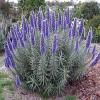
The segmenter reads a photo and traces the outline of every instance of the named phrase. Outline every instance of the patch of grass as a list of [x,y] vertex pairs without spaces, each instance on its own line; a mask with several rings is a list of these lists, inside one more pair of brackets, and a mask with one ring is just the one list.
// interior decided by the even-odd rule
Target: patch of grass
[[65,95],[64,100],[76,100],[76,96],[66,96]]
[[9,85],[8,88],[10,91],[14,91],[14,87],[11,85]]
[[12,85],[12,81],[3,79],[1,80],[0,81],[0,85],[1,87],[10,86]]
[[0,72],[0,78],[7,78],[8,76],[8,75],[2,72]]
[[3,89],[0,85],[0,95],[3,91]]
[[2,95],[1,93],[0,95],[0,100],[5,100],[3,96]]
[[0,72],[0,100],[4,100],[4,98],[2,94],[3,92],[3,88],[7,86],[10,91],[13,91],[14,90],[12,86],[12,81],[7,79],[8,77],[8,75],[4,73]]

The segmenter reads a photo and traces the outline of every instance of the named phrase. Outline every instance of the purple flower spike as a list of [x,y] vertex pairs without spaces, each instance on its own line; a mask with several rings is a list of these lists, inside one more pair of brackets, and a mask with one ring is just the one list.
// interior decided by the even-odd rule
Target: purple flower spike
[[46,29],[45,30],[45,34],[48,38],[49,34],[49,30],[48,21],[46,19],[45,26]]
[[90,66],[90,67],[95,66],[100,59],[100,53],[98,53],[96,57],[91,61]]
[[93,55],[96,51],[96,43],[93,48],[92,53]]
[[70,18],[70,14],[69,7],[66,11],[65,9],[64,15],[66,19],[66,21],[70,28],[70,21],[71,23]]
[[27,29],[26,20],[24,16],[22,16],[22,33],[25,34],[27,33]]
[[16,78],[15,82],[17,87],[19,87],[21,85],[21,81],[19,75],[16,75],[15,78]]
[[13,49],[11,41],[9,38],[8,36],[7,43],[10,51],[13,52]]
[[43,14],[41,8],[39,8],[39,11],[37,16],[38,18],[38,24],[37,22],[38,26],[38,28],[41,32],[41,23],[43,19]]
[[78,51],[79,49],[79,41],[80,40],[76,39],[75,46],[75,51]]
[[22,18],[22,32],[24,41],[28,40],[27,39],[26,35],[28,32],[28,23],[24,16]]
[[72,26],[71,26],[68,33],[70,40],[72,37]]
[[57,34],[54,34],[54,36],[52,46],[52,54],[55,54],[57,50]]
[[60,10],[60,13],[58,15],[58,21],[59,27],[62,23],[62,15]]
[[76,31],[77,19],[75,17],[72,27],[72,35],[75,36],[76,32]]
[[30,32],[30,39],[33,46],[34,46],[35,42],[35,38],[34,33],[35,32],[31,27]]
[[87,50],[90,46],[90,45],[92,38],[93,35],[92,28],[90,28],[88,34],[87,38],[86,39],[86,48]]
[[95,44],[92,51],[92,60],[95,56],[96,52],[96,44]]
[[43,20],[41,23],[41,32],[44,36],[45,38],[45,36],[46,32],[45,34],[46,26],[46,20]]
[[67,25],[65,16],[63,16],[63,18],[62,22],[63,20],[62,24],[64,31],[67,27]]
[[12,56],[9,57],[11,67],[14,68],[16,67],[14,60]]
[[84,25],[83,18],[80,23],[79,30],[79,34],[82,34],[83,33],[83,29]]
[[56,24],[55,13],[56,12],[53,12],[51,18],[51,27],[54,33],[55,29],[55,25],[56,27],[55,23]]
[[6,67],[9,68],[10,66],[10,62],[9,57],[6,57],[4,61]]
[[8,57],[12,56],[10,51],[9,48],[8,43],[6,41],[4,47],[5,51],[5,55]]
[[46,10],[45,15],[48,20],[49,20],[50,16],[50,11],[48,6],[46,6]]
[[40,52],[42,56],[45,52],[45,42],[43,33],[41,33],[40,42]]
[[35,22],[36,24],[35,20],[36,22],[34,11],[32,11],[30,15],[30,23],[31,27],[35,28]]

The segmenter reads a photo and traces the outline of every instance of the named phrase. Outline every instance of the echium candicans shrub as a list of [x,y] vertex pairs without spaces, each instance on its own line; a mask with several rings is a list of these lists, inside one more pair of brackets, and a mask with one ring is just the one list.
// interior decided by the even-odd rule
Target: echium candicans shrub
[[[64,13],[60,12],[57,17],[57,15],[55,15],[55,12],[50,12],[48,6],[45,15],[43,14],[41,9],[38,10],[40,11],[36,14],[32,11],[28,21],[23,15],[21,25],[17,24],[11,27],[9,34],[6,41],[5,42],[5,65],[13,74],[15,78],[16,87],[21,86],[23,87],[39,94],[50,96],[62,91],[64,89],[65,85],[72,81],[79,79],[84,73],[85,66],[87,66],[91,67],[95,66],[98,61],[100,58],[100,53],[96,54],[96,47],[95,45],[92,51],[92,52],[88,50],[90,50],[90,46],[93,35],[92,28],[90,27],[86,40],[86,43],[82,42],[83,26],[83,18],[80,22],[79,26],[77,26],[77,23],[78,19],[76,18],[73,20],[70,19],[70,15],[69,8],[67,11],[66,9]],[[91,61],[87,63],[87,59],[88,53],[91,53]]]

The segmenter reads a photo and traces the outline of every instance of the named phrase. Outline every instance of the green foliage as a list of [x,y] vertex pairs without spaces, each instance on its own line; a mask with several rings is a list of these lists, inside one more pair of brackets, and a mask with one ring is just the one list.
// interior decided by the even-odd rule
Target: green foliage
[[0,95],[0,100],[5,100],[3,96],[2,95],[1,93]]
[[94,30],[95,34],[94,32],[93,42],[100,43],[100,25],[99,27],[94,29],[95,31]]
[[76,100],[76,96],[66,96],[65,95],[64,100]]
[[100,4],[96,3],[98,2],[84,2],[86,3],[78,4],[76,5],[74,11],[74,15],[72,16],[76,16],[80,18],[81,17],[83,17],[85,19],[90,19],[94,17],[92,16],[99,15],[100,13],[100,7],[99,6]]
[[0,100],[4,100],[3,94],[3,90],[5,86],[7,86],[9,90],[12,86],[12,81],[7,79],[7,77],[8,75],[2,72],[0,72]]
[[100,25],[100,15],[96,15],[98,16],[94,16],[93,18],[89,20],[89,26],[92,26],[94,28],[98,28]]
[[0,72],[0,78],[7,78],[8,77],[7,74]]
[[93,42],[97,42],[100,43],[100,15],[96,16],[93,17],[93,18],[89,20],[89,26],[92,26],[94,34],[93,41]]
[[30,12],[32,10],[37,11],[41,5],[42,8],[44,8],[45,4],[45,0],[19,0],[19,8],[23,11]]
[[[25,42],[27,43],[24,48],[17,48],[17,50],[15,52],[14,61],[15,59],[16,67],[15,71],[16,69],[17,74],[21,76],[22,84],[23,87],[25,88],[33,91],[36,92],[45,97],[47,97],[56,93],[60,93],[64,88],[65,84],[69,82],[74,80],[79,79],[84,70],[84,59],[83,54],[84,56],[83,48],[80,47],[80,50],[78,52],[74,50],[75,39],[71,40],[68,37],[65,44],[65,46],[63,45],[62,40],[62,34],[58,34],[58,48],[56,54],[51,54],[51,45],[52,35],[51,33],[51,37],[46,39],[45,41],[47,50],[44,55],[40,56],[42,55],[39,53],[40,48],[39,43],[40,38],[39,34],[41,34],[37,32],[35,35],[36,39],[35,37],[36,43],[35,41],[35,45],[33,48],[29,41]],[[67,33],[66,35],[68,35]]]

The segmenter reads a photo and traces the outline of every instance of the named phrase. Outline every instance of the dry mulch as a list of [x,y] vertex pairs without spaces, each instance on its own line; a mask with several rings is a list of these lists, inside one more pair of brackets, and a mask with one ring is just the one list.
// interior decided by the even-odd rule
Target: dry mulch
[[68,89],[70,91],[66,91],[70,94],[73,95],[77,95],[78,99],[76,100],[100,100],[100,60],[96,66],[92,68],[88,68],[85,76],[84,76],[78,81],[74,82],[68,86],[67,85],[66,90]]

